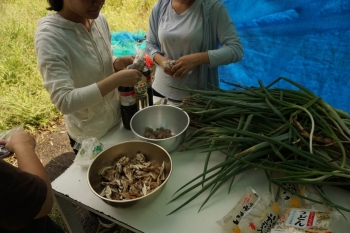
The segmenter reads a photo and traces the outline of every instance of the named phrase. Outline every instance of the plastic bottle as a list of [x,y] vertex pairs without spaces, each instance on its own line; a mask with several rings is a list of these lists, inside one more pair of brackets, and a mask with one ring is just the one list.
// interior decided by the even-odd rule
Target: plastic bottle
[[143,75],[146,77],[147,83],[147,90],[149,106],[152,106],[153,104],[153,93],[152,84],[151,71],[145,66],[143,71]]
[[122,121],[125,128],[129,130],[131,129],[130,124],[131,119],[136,112],[138,111],[138,107],[136,101],[136,96],[134,87],[125,87],[121,86],[117,88],[120,94],[120,101],[121,107]]
[[140,81],[135,84],[134,89],[135,87],[136,101],[137,105],[137,109],[140,110],[144,108],[149,106],[149,103],[147,89],[147,81],[145,76],[143,74],[142,77]]

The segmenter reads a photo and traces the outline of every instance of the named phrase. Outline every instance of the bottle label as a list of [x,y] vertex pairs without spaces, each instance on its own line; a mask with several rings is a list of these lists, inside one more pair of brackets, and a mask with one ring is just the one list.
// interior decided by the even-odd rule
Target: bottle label
[[147,75],[146,78],[147,82],[147,86],[148,88],[152,86],[152,80],[151,75]]
[[130,106],[136,103],[136,97],[135,90],[133,90],[129,92],[120,92],[120,101],[123,106]]
[[146,93],[147,93],[147,81],[145,76],[143,75],[142,74],[142,79],[137,83],[136,83],[134,87],[136,92],[136,95],[142,95]]

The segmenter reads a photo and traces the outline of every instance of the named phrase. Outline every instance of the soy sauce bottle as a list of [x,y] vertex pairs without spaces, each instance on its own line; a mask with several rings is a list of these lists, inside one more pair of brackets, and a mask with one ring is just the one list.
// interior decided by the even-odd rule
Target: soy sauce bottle
[[121,86],[117,88],[120,94],[120,99],[121,109],[122,121],[125,128],[129,130],[131,129],[130,124],[131,119],[133,116],[138,110],[137,104],[136,101],[136,96],[134,87],[125,87]]
[[143,72],[143,74],[146,78],[147,82],[147,86],[148,102],[149,106],[152,106],[153,104],[153,91],[152,84],[151,71],[145,66]]

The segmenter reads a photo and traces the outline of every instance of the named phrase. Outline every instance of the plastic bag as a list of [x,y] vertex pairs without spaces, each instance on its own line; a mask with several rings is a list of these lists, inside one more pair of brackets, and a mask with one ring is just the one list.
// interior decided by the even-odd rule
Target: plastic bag
[[163,60],[163,65],[166,67],[171,69],[175,63],[177,61],[175,60],[165,60],[164,62]]
[[88,167],[96,157],[99,153],[103,151],[103,145],[94,137],[90,137],[86,138],[83,138],[78,140],[76,144],[74,145],[74,149],[79,149],[79,150],[73,163],[82,167]]
[[18,130],[23,130],[23,126],[18,126],[13,128],[12,128],[8,130],[1,132],[0,133],[0,139],[9,140],[11,137],[13,133],[14,132]]
[[228,212],[221,220],[217,221],[217,222],[225,231],[230,232],[237,226],[242,218],[246,212],[250,210],[251,207],[255,204],[258,199],[258,196],[254,190],[250,187],[249,186],[246,190],[245,194],[241,197],[240,201],[235,205],[233,209]]
[[168,103],[168,99],[166,96],[165,98],[160,98],[156,103],[155,101],[154,105],[167,105]]
[[[301,195],[308,198],[312,199],[316,201],[322,202],[324,203],[325,200],[324,199],[320,194],[318,190],[316,189],[314,185],[306,184],[301,184],[297,185],[300,196]],[[311,201],[303,198],[302,201],[302,208],[308,209],[312,209],[320,211],[333,211],[333,208],[324,204],[322,204]]]
[[[10,140],[11,137],[14,131],[21,130],[23,130],[23,128],[22,126],[18,126],[11,129],[1,132],[0,133],[0,139],[5,140]],[[9,156],[13,154],[13,152],[9,151],[4,145],[0,145],[0,158],[4,158]]]
[[274,200],[271,193],[265,193],[259,197],[255,204],[253,206],[243,217],[239,223],[231,232],[238,233],[269,233],[274,226],[278,218],[279,211],[277,203]]
[[332,233],[332,229],[334,224],[334,222],[338,221],[340,217],[340,213],[335,211],[321,211],[299,208],[286,208],[276,223],[274,227],[272,232],[276,232],[291,233]]
[[136,53],[136,55],[134,60],[132,64],[128,66],[127,65],[127,69],[134,69],[138,70],[142,72],[144,70],[145,62],[145,50],[137,50]]

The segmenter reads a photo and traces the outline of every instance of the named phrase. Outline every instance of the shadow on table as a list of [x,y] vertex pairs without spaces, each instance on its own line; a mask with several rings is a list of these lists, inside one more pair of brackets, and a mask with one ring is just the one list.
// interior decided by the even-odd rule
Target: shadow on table
[[76,155],[72,152],[66,152],[50,160],[50,161],[45,167],[51,181],[52,182],[58,177],[73,163],[75,156]]

